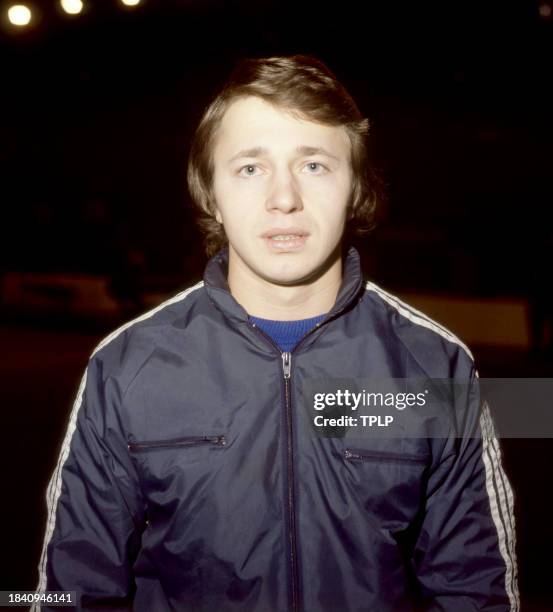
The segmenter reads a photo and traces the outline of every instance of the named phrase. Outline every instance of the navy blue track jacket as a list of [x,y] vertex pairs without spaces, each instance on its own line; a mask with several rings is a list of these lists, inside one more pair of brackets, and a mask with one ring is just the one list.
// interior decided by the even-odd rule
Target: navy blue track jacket
[[59,458],[47,491],[48,518],[39,574],[39,590],[77,590],[82,609],[165,611],[355,612],[425,610],[453,612],[518,610],[513,498],[487,407],[471,407],[458,421],[461,435],[480,428],[482,438],[464,434],[454,439],[357,439],[353,451],[347,438],[314,436],[299,416],[302,384],[309,379],[430,377],[474,381],[476,374],[470,351],[450,332],[370,282],[364,283],[357,251],[349,249],[337,301],[322,323],[303,337],[291,353],[284,353],[248,319],[247,313],[230,294],[227,282],[228,252],[226,248],[209,261],[204,280],[112,333],[94,351],[79,389]]

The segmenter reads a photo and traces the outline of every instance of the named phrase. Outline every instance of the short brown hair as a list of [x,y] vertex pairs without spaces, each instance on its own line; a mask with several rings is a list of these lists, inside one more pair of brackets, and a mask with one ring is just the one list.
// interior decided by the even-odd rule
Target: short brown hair
[[289,57],[275,57],[260,59],[245,59],[238,64],[224,87],[207,108],[204,113],[192,141],[188,166],[188,184],[191,196],[199,211],[198,224],[204,233],[205,249],[208,256],[213,255],[228,242],[222,225],[215,218],[215,201],[213,191],[213,177],[214,173],[213,152],[215,135],[225,112],[236,99],[249,96],[255,96],[278,107],[320,123],[344,127],[351,141],[351,160],[353,179],[347,227],[348,231],[358,234],[368,233],[373,226],[379,191],[377,178],[369,161],[366,140],[370,123],[361,114],[353,99],[324,63],[311,56],[296,55]]

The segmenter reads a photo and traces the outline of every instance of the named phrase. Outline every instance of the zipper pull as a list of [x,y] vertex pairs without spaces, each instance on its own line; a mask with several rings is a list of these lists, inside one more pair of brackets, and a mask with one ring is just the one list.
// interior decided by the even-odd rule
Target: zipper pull
[[291,353],[289,352],[283,352],[282,355],[283,368],[284,376],[285,380],[290,378],[291,366]]

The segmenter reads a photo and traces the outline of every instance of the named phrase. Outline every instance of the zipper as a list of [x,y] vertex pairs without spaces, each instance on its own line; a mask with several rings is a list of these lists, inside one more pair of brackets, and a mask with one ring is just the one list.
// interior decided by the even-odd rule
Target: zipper
[[274,340],[254,323],[249,320],[249,325],[262,336],[281,354],[285,394],[285,406],[287,430],[288,504],[289,540],[290,552],[292,608],[293,612],[299,612],[299,603],[298,598],[299,584],[297,561],[297,553],[295,515],[294,482],[293,453],[293,425],[290,386],[292,354],[308,337],[322,326],[335,318],[345,310],[345,305],[329,317],[318,323],[299,340],[290,352],[281,350]]
[[226,438],[223,434],[216,436],[190,436],[181,438],[155,441],[142,441],[130,443],[127,445],[130,452],[140,452],[154,449],[171,448],[180,448],[207,445],[226,446]]
[[282,358],[284,379],[286,380],[290,378],[291,372],[291,353],[289,352],[283,352],[281,356]]
[[291,575],[291,588],[292,608],[293,612],[299,612],[298,590],[299,586],[297,552],[297,541],[295,515],[294,479],[293,432],[293,426],[290,385],[292,354],[307,338],[324,324],[333,319],[343,311],[345,306],[331,316],[318,323],[302,337],[290,352],[281,350],[271,337],[267,334],[254,323],[250,322],[250,326],[260,334],[281,354],[285,394],[285,407],[287,431],[287,440],[288,514]]
[[299,612],[298,594],[299,588],[297,553],[295,513],[294,478],[293,453],[293,424],[291,406],[291,396],[290,387],[291,367],[292,357],[291,352],[283,351],[280,348],[263,330],[257,327],[254,323],[250,323],[251,327],[264,337],[281,355],[284,385],[287,444],[286,448],[287,458],[287,491],[288,513],[287,517],[288,527],[291,588],[292,612]]
[[362,451],[349,449],[345,449],[343,455],[344,459],[351,461],[386,461],[398,463],[411,463],[424,464],[428,461],[423,457],[394,453],[370,451]]
[[294,474],[293,437],[293,425],[290,384],[291,370],[291,352],[282,352],[283,373],[285,388],[285,402],[287,427],[288,487],[289,532],[289,537],[292,581],[291,585],[292,589],[292,610],[295,612],[299,610],[298,597],[298,585],[297,548],[295,513]]

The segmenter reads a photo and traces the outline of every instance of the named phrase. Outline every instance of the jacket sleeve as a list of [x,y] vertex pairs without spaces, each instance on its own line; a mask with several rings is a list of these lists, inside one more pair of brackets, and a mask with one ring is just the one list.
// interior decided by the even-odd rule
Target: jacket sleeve
[[58,461],[47,490],[47,524],[39,570],[38,591],[77,591],[78,609],[96,608],[118,610],[130,609],[134,593],[133,564],[140,547],[141,535],[145,525],[144,505],[141,499],[139,482],[130,460],[119,409],[121,392],[113,378],[104,376],[101,362],[93,358],[82,380],[70,418]]
[[414,551],[413,562],[422,604],[420,609],[425,611],[464,612],[483,610],[490,612],[519,611],[515,544],[514,503],[512,490],[502,467],[500,450],[488,406],[480,403],[479,393],[474,391],[478,379],[473,377],[467,400],[457,416],[457,437],[446,441],[440,459],[429,475],[426,499],[426,506]]

